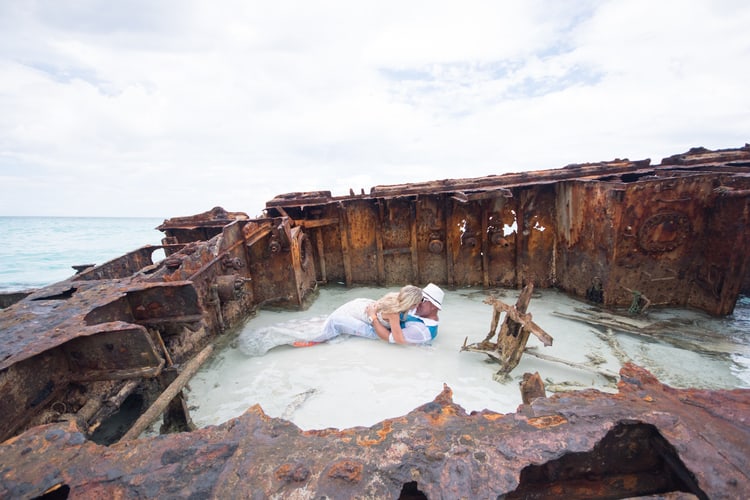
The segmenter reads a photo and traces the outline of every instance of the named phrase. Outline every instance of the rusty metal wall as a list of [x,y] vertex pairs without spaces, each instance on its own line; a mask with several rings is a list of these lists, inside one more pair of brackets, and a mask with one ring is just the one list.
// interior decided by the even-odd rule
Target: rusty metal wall
[[[283,196],[268,203],[268,213],[289,216],[293,223],[315,233],[314,249],[317,278],[323,282],[336,281],[349,285],[368,284],[395,286],[433,282],[447,286],[521,287],[530,282],[541,288],[557,287],[573,295],[606,305],[627,307],[639,296],[655,305],[696,307],[712,314],[729,314],[748,277],[747,167],[731,165],[724,171],[714,164],[699,168],[658,168],[643,162],[614,161],[610,164],[573,166],[567,171],[540,173],[536,183],[533,175],[510,175],[524,183],[492,185],[489,179],[447,181],[373,189],[372,193],[335,198],[318,194],[314,198],[298,193]],[[321,218],[330,222],[323,226],[308,226]]]
[[557,224],[553,227],[557,235],[556,253],[554,255],[554,269],[557,285],[563,290],[580,297],[585,297],[588,290],[599,283],[605,286],[605,300],[610,296],[606,288],[610,281],[609,277],[616,223],[619,207],[615,202],[620,197],[620,190],[612,191],[610,186],[604,183],[585,181],[570,181],[557,185],[556,214]]

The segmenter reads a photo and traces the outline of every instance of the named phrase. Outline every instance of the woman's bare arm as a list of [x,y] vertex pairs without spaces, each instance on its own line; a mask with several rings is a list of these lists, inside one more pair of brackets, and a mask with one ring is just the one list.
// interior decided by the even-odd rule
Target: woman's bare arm
[[400,344],[404,344],[408,343],[405,338],[404,334],[401,328],[399,314],[394,312],[393,314],[383,315],[383,319],[388,321],[390,325],[390,332],[392,335],[394,342]]
[[374,304],[367,307],[366,312],[371,321],[374,330],[378,337],[385,341],[389,342],[391,334],[395,343],[403,344],[407,343],[400,326],[398,313],[388,314],[383,314],[383,319],[389,322],[391,329],[388,329],[380,323],[377,317],[376,308]]

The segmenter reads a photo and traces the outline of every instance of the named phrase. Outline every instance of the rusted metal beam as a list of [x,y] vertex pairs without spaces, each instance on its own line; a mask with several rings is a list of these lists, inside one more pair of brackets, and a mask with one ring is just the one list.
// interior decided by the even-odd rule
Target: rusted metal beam
[[292,224],[297,225],[307,229],[338,225],[339,221],[338,217],[328,217],[330,218],[312,219],[302,219],[294,220]]
[[527,253],[527,247],[526,242],[527,238],[525,214],[525,206],[527,199],[527,192],[521,189],[515,208],[516,212],[515,216],[517,225],[515,236],[515,246],[516,250],[515,254],[516,260],[515,264],[516,278],[516,287],[520,288],[524,286],[526,269],[525,264],[525,256]]
[[489,288],[490,284],[489,271],[489,247],[488,222],[489,214],[486,200],[480,203],[481,209],[481,244],[482,250],[481,254],[482,262],[483,284],[484,288]]
[[145,430],[158,416],[162,414],[169,403],[174,399],[213,352],[213,345],[208,345],[197,355],[188,362],[177,377],[162,393],[146,412],[144,412],[125,434],[120,441],[126,441],[134,439],[141,435]]
[[410,245],[411,262],[412,272],[412,283],[419,283],[420,278],[419,275],[419,260],[417,241],[417,225],[419,205],[419,200],[417,199],[410,207],[409,216],[410,214],[410,232],[411,236]]
[[456,228],[452,227],[451,224],[453,220],[453,209],[455,202],[452,198],[446,198],[444,203],[445,205],[445,223],[444,221],[446,238],[446,257],[447,281],[449,288],[454,288],[456,282],[454,270],[454,260],[456,257],[458,249],[456,244],[458,240],[455,236]]
[[346,286],[352,286],[352,281],[351,259],[349,250],[351,238],[347,218],[346,208],[342,203],[339,207],[339,227],[341,238],[341,242],[342,256],[345,276],[345,282]]
[[322,228],[318,228],[315,232],[317,250],[319,258],[319,263],[318,265],[322,283],[327,283],[326,264],[325,250],[324,245],[324,241],[322,232]]
[[385,215],[385,200],[377,200],[375,208],[376,210],[376,226],[375,230],[376,250],[377,282],[381,286],[385,284],[384,248],[383,241],[383,223]]

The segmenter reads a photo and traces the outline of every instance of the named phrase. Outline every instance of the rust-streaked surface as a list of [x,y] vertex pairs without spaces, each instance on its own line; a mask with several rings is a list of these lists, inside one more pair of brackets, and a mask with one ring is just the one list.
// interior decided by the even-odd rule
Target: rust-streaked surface
[[548,498],[556,492],[568,498],[648,495],[680,490],[710,499],[749,498],[750,490],[746,461],[750,453],[750,391],[714,391],[676,390],[662,385],[646,372],[630,364],[622,370],[618,394],[610,395],[591,390],[535,400],[531,405],[522,405],[516,413],[502,415],[486,411],[468,414],[454,403],[448,387],[437,398],[402,417],[383,421],[369,428],[333,429],[304,432],[289,422],[267,417],[258,406],[224,424],[195,431],[121,443],[106,448],[89,442],[71,425],[59,424],[36,428],[0,446],[0,497],[32,497],[56,486],[69,488],[70,497],[82,498],[239,498],[398,498],[406,484],[432,498],[494,498],[507,493],[509,498]]
[[[748,198],[750,194],[750,146],[732,150],[710,151],[698,148],[651,166],[651,161],[619,161],[574,165],[559,169],[467,179],[451,179],[421,183],[373,187],[368,194],[333,197],[327,192],[285,194],[266,203],[269,215],[286,214],[297,224],[308,227],[322,243],[316,250],[316,261],[325,264],[324,281],[336,280],[351,284],[439,283],[450,286],[521,287],[528,283],[543,288],[554,286],[578,297],[595,299],[606,306],[629,306],[633,289],[650,298],[653,304],[694,307],[715,315],[730,314],[740,289],[748,289],[750,242]],[[339,221],[339,232],[326,230],[329,226],[307,226],[319,218]]]
[[[650,160],[589,163],[542,171],[375,187],[367,193],[333,196],[327,191],[282,194],[267,202],[265,216],[256,219],[218,207],[201,214],[164,220],[162,246],[144,246],[103,264],[76,266],[77,275],[43,289],[2,295],[0,302],[0,440],[27,433],[1,446],[3,488],[14,495],[33,496],[64,482],[73,493],[124,496],[225,495],[232,489],[304,496],[308,490],[334,498],[425,492],[430,497],[492,497],[522,485],[515,495],[542,497],[543,484],[556,484],[556,497],[646,492],[676,485],[717,498],[747,492],[747,476],[737,468],[747,454],[747,391],[673,391],[628,367],[624,388],[618,397],[588,392],[533,403],[515,415],[465,414],[443,394],[436,401],[376,428],[302,433],[288,422],[266,418],[257,408],[232,423],[213,429],[105,448],[88,441],[114,442],[127,431],[127,425],[103,439],[96,436],[125,408],[139,416],[179,374],[186,362],[264,307],[304,308],[325,283],[397,286],[433,282],[446,287],[554,287],[606,307],[629,307],[636,292],[655,305],[694,307],[715,315],[730,314],[741,291],[750,292],[750,145],[738,149],[714,151],[696,148],[652,166]],[[656,479],[632,465],[604,477],[592,463],[605,463],[613,471],[626,451],[650,468],[672,467]],[[163,261],[152,260],[157,249],[165,252]],[[80,433],[69,430],[63,422],[74,422]],[[675,452],[692,474],[681,471]]]
[[[220,334],[250,317],[258,307],[268,304],[300,308],[316,288],[310,241],[299,227],[291,227],[288,217],[249,221],[246,215],[217,208],[200,215],[170,220],[159,226],[166,233],[163,246],[146,246],[98,266],[85,266],[69,279],[23,295],[16,302],[0,312],[0,390],[4,396],[0,401],[0,439],[5,439],[28,426],[61,419],[77,419],[87,432],[93,432],[114,414],[125,399],[119,395],[125,388],[148,404],[173,379],[173,373],[161,374],[165,366],[184,363]],[[168,257],[154,264],[152,254],[161,247]],[[137,390],[127,383],[132,380],[143,382]]]

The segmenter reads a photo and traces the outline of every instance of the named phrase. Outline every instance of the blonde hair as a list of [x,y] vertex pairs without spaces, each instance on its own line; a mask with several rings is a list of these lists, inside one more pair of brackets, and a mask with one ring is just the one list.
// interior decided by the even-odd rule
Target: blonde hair
[[391,314],[405,312],[410,310],[418,305],[421,301],[423,297],[421,288],[411,285],[407,285],[401,288],[399,292],[391,292],[385,295],[376,301],[376,313]]

